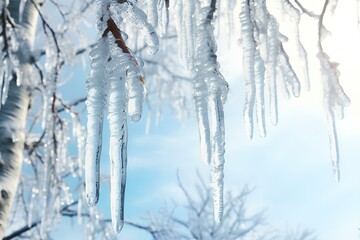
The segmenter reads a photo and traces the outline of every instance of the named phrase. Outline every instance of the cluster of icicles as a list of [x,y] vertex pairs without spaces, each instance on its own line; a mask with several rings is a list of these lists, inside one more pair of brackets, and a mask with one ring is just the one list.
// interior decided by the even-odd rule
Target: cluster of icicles
[[205,162],[212,165],[211,173],[214,208],[214,217],[216,222],[220,222],[223,214],[223,189],[225,141],[224,115],[223,106],[227,97],[228,85],[219,71],[219,66],[216,55],[217,46],[214,38],[213,17],[215,9],[205,2],[201,4],[197,1],[190,1],[185,0],[178,1],[175,7],[176,15],[176,27],[178,35],[178,43],[180,50],[179,54],[181,63],[194,74],[194,95],[195,111],[197,117],[202,158]]
[[[301,60],[301,69],[305,84],[306,90],[310,89],[307,54],[300,40],[298,27],[302,13],[289,0],[277,0],[282,10],[284,20],[292,26],[289,33],[286,37],[279,32],[279,25],[275,17],[270,14],[267,8],[265,0],[242,0],[240,4],[241,10],[240,16],[241,32],[241,43],[243,51],[243,65],[245,85],[245,99],[244,112],[245,126],[248,137],[251,139],[253,135],[253,116],[255,111],[258,132],[260,136],[266,136],[265,119],[265,107],[264,90],[266,84],[268,86],[269,98],[269,104],[271,123],[276,126],[278,119],[277,92],[277,84],[283,89],[288,99],[290,90],[296,98],[300,95],[300,82],[297,75],[289,61],[289,57],[285,51],[283,45],[288,40],[292,42],[298,58]],[[319,42],[318,57],[320,61],[323,81],[323,87],[324,107],[327,114],[329,136],[333,169],[335,179],[338,181],[340,177],[339,168],[339,159],[334,111],[339,112],[338,116],[343,117],[343,108],[351,103],[339,83],[339,74],[337,70],[337,64],[330,61],[328,56],[322,51],[320,38]]]
[[[157,36],[164,36],[168,23],[168,1],[160,0],[146,0],[143,5],[147,8],[147,15],[131,1],[97,0],[98,8],[98,30],[100,39],[90,53],[91,63],[91,71],[87,82],[88,98],[86,102],[88,109],[88,132],[86,146],[86,196],[88,204],[93,207],[99,199],[100,159],[104,108],[108,107],[111,135],[110,140],[111,188],[111,211],[113,226],[116,232],[120,231],[124,222],[124,197],[126,181],[127,149],[127,117],[136,122],[141,118],[142,104],[146,95],[141,60],[134,57],[125,44],[126,34],[117,28],[121,37],[115,35],[109,27],[110,19],[119,27],[125,17],[137,29],[147,45],[149,55],[157,52],[159,40]],[[211,166],[211,171],[215,222],[220,222],[223,214],[223,189],[225,141],[224,114],[223,108],[228,90],[228,85],[219,71],[220,66],[217,61],[213,22],[216,7],[212,1],[200,1],[178,0],[172,5],[174,6],[180,63],[193,74],[194,97],[195,109],[198,122],[202,159]],[[268,86],[271,124],[276,125],[278,121],[277,92],[277,85],[281,86],[288,97],[290,91],[296,98],[300,93],[300,82],[282,45],[288,39],[279,32],[279,23],[268,11],[265,0],[240,0],[241,45],[243,50],[243,64],[245,87],[244,113],[246,132],[250,140],[253,135],[254,115],[256,116],[257,128],[260,136],[266,136],[265,117],[265,86]],[[339,84],[336,66],[320,49],[319,57],[323,72],[325,105],[328,115],[333,166],[336,178],[339,178],[337,145],[333,109],[341,109],[348,104],[349,100]],[[291,34],[298,55],[303,61],[302,69],[307,89],[309,89],[307,54],[300,41],[298,26],[300,19],[300,11],[287,0],[279,0],[286,16],[293,27]]]
[[93,206],[98,202],[99,194],[101,145],[104,109],[108,106],[108,119],[111,133],[110,140],[111,196],[111,211],[112,221],[115,232],[119,232],[122,228],[124,221],[124,197],[126,182],[127,148],[127,117],[135,122],[141,120],[142,106],[146,92],[143,81],[144,77],[141,61],[135,58],[125,44],[126,34],[118,29],[122,21],[124,15],[139,31],[147,45],[149,54],[156,53],[158,48],[158,39],[153,26],[149,24],[146,18],[146,14],[135,5],[130,2],[120,3],[108,0],[98,0],[98,22],[97,26],[100,38],[90,53],[91,69],[87,83],[88,97],[86,102],[88,113],[86,152],[85,163],[86,198],[89,205]]

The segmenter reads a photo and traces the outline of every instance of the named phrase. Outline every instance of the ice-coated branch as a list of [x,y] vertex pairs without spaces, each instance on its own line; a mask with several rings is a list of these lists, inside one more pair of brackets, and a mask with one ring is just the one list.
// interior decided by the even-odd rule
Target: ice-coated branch
[[328,125],[328,130],[332,163],[335,180],[340,181],[339,155],[338,148],[338,142],[336,130],[335,114],[341,118],[343,117],[343,109],[350,104],[350,100],[344,91],[339,82],[339,72],[337,69],[338,63],[330,61],[330,58],[325,52],[322,45],[323,36],[322,35],[324,26],[323,21],[328,8],[331,2],[335,8],[337,1],[326,0],[323,7],[319,20],[318,27],[318,34],[319,38],[318,43],[318,48],[319,52],[317,56],[319,57],[322,76],[324,110],[325,108]]

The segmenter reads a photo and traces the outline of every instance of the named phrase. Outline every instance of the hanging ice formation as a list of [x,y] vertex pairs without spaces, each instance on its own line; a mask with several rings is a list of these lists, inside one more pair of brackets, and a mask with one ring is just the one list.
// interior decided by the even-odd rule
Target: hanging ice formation
[[[243,51],[243,67],[245,82],[245,97],[244,114],[246,131],[249,138],[251,139],[253,135],[253,117],[255,108],[257,120],[257,126],[260,136],[265,136],[264,109],[264,82],[268,85],[270,108],[270,116],[272,124],[276,125],[278,120],[277,95],[277,85],[281,86],[284,90],[286,97],[290,96],[289,91],[297,98],[300,94],[300,83],[297,75],[291,64],[283,45],[288,39],[279,32],[279,25],[274,17],[270,15],[267,9],[265,0],[241,0],[241,7],[240,19],[241,29],[241,44]],[[336,63],[330,62],[329,58],[322,49],[321,44],[322,18],[320,18],[319,43],[319,52],[318,57],[320,61],[323,80],[324,104],[327,115],[331,153],[334,174],[336,179],[339,180],[338,152],[337,140],[334,116],[335,110],[341,118],[343,115],[343,107],[348,105],[350,102],[339,83],[337,67]],[[294,45],[296,52],[302,63],[301,70],[302,70],[306,88],[310,88],[308,72],[307,54],[299,38],[299,33],[300,11],[288,0],[279,0],[285,20],[292,25],[289,42],[291,41]],[[324,15],[328,3],[332,5],[331,10],[332,12],[336,6],[336,0],[325,3],[323,15]],[[265,75],[266,81],[263,80]]]
[[[240,22],[241,26],[241,44],[243,51],[243,67],[245,83],[245,93],[244,116],[245,126],[247,134],[250,140],[253,135],[253,121],[254,109],[256,113],[257,127],[260,136],[264,137],[266,135],[265,118],[265,105],[264,92],[265,82],[268,87],[270,116],[272,124],[276,125],[278,121],[277,92],[277,82],[284,86],[285,92],[289,92],[287,88],[291,88],[294,96],[299,96],[300,92],[300,83],[290,63],[287,55],[280,40],[282,36],[279,31],[279,27],[275,18],[268,12],[265,0],[241,0]],[[283,79],[277,79],[277,70],[281,71]],[[300,51],[302,50],[300,41],[296,39],[299,46]],[[306,52],[302,55],[306,59]]]
[[336,182],[340,180],[339,158],[338,145],[337,133],[336,132],[335,117],[342,119],[344,115],[343,109],[350,104],[350,99],[345,93],[339,82],[339,77],[340,73],[337,69],[338,63],[330,61],[329,57],[324,51],[322,45],[324,27],[323,22],[323,18],[328,8],[333,13],[337,4],[337,0],[325,2],[323,9],[322,17],[320,17],[318,29],[319,33],[318,47],[319,53],[317,55],[320,61],[321,71],[322,75],[323,95],[324,109],[325,107],[327,121],[331,156],[333,170]]
[[308,62],[306,50],[300,40],[299,29],[299,25],[301,16],[300,11],[289,2],[289,0],[281,0],[283,8],[283,13],[288,17],[284,20],[292,24],[292,35],[294,39],[294,46],[296,50],[296,52],[300,60],[302,73],[305,81],[305,87],[308,91],[310,88],[310,82],[309,77]]
[[338,80],[339,73],[337,69],[338,64],[330,61],[328,56],[323,52],[319,52],[318,57],[320,61],[323,81],[323,88],[324,104],[328,125],[329,141],[330,145],[331,157],[334,175],[336,181],[340,181],[339,158],[338,147],[338,143],[335,122],[335,113],[339,119],[343,119],[343,107],[350,105],[350,100],[345,93],[343,89],[339,83],[339,78]]
[[198,122],[202,159],[207,163],[212,165],[211,171],[215,221],[220,223],[223,212],[223,189],[225,141],[225,135],[223,105],[226,99],[228,89],[228,85],[219,71],[219,65],[216,54],[217,47],[214,37],[214,32],[213,21],[215,10],[215,1],[204,1],[201,5],[196,1],[185,1],[177,1],[176,9],[178,41],[180,49],[180,59],[184,66],[193,71],[194,75],[194,95],[195,109]]
[[126,182],[127,148],[127,117],[135,122],[140,119],[142,111],[142,103],[145,96],[144,77],[141,65],[131,53],[125,43],[124,34],[119,29],[123,15],[137,28],[147,45],[149,53],[154,54],[158,49],[158,39],[154,29],[148,22],[145,13],[129,1],[97,0],[98,10],[98,22],[97,26],[100,39],[98,40],[94,49],[90,52],[91,70],[87,82],[88,97],[86,103],[88,111],[87,135],[85,165],[86,197],[88,205],[93,206],[98,202],[99,192],[101,145],[103,121],[103,111],[107,105],[109,114],[108,119],[111,133],[110,140],[111,196],[111,213],[114,230],[118,233],[122,228],[124,221],[124,198]]

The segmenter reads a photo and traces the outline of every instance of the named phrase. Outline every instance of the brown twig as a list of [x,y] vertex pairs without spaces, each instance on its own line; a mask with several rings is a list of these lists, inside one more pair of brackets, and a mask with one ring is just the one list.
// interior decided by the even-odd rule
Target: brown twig
[[[111,32],[115,39],[115,43],[119,46],[118,47],[122,49],[123,53],[127,53],[136,66],[139,66],[138,62],[136,60],[132,55],[123,38],[120,30],[113,19],[110,16],[109,19],[107,21],[107,27],[104,31],[102,35],[102,37],[107,37],[109,32]],[[143,84],[145,84],[144,78],[141,76],[139,76],[139,81]],[[127,1],[120,1],[118,0],[118,3],[123,3]]]
[[123,38],[122,37],[120,29],[119,29],[114,21],[110,16],[109,19],[107,21],[107,27],[102,35],[102,37],[107,37],[108,33],[111,32],[115,39],[115,43],[121,48],[124,53],[126,53],[130,54],[129,48],[127,47]]

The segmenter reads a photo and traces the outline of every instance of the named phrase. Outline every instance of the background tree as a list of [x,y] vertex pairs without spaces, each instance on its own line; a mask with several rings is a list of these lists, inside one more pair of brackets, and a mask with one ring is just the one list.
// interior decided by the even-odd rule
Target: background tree
[[[79,55],[90,50],[92,69],[88,79],[88,123],[86,195],[89,204],[93,206],[97,202],[100,178],[99,165],[103,111],[108,105],[111,134],[112,190],[113,225],[116,231],[120,231],[124,219],[123,208],[126,174],[127,117],[135,121],[141,116],[141,106],[145,96],[143,61],[150,80],[146,81],[148,92],[147,102],[151,109],[160,112],[159,102],[169,99],[170,105],[177,116],[184,116],[192,96],[199,125],[200,144],[203,160],[212,166],[212,184],[215,221],[220,222],[223,212],[224,126],[223,106],[229,86],[220,72],[216,51],[215,30],[222,26],[228,26],[228,31],[233,32],[234,16],[240,14],[241,40],[245,86],[244,115],[247,134],[250,139],[253,135],[253,115],[255,115],[259,134],[265,137],[265,86],[268,87],[270,116],[273,124],[278,122],[277,92],[280,87],[288,96],[291,91],[295,97],[300,94],[300,82],[309,87],[307,64],[307,54],[300,40],[298,26],[302,16],[308,16],[317,22],[318,28],[316,46],[323,76],[323,94],[328,123],[333,166],[335,177],[339,179],[338,155],[334,116],[336,112],[342,117],[342,108],[350,103],[339,82],[337,64],[328,57],[323,46],[326,30],[324,21],[335,8],[337,1],[324,0],[319,9],[311,10],[299,1],[278,0],[281,11],[270,10],[276,3],[266,5],[266,1],[229,1],[225,3],[218,1],[147,1],[143,3],[135,1],[97,1],[98,41],[94,44],[87,43],[88,36],[78,30],[92,20],[95,1],[72,2],[68,4],[55,1],[15,0],[1,2],[3,59],[1,100],[3,105],[0,111],[1,152],[4,174],[1,193],[1,227],[5,227],[11,203],[19,181],[22,188],[17,201],[23,201],[24,212],[20,215],[29,227],[39,226],[40,238],[47,238],[52,227],[74,203],[74,194],[81,201],[84,190],[83,180],[85,132],[82,122],[81,110],[75,108],[86,99],[64,100],[58,89],[65,80],[69,67]],[[153,54],[158,48],[158,36],[162,37],[160,46],[175,46],[173,41],[177,41],[181,64],[188,70],[179,70],[179,65],[172,52],[168,56],[160,52],[156,57],[148,57],[143,53],[144,49]],[[77,139],[78,150],[73,155],[69,149],[69,139]],[[302,59],[299,67],[291,63],[291,48],[295,49],[295,57]],[[23,151],[27,163],[20,181],[19,174]],[[56,8],[56,17],[49,19],[45,14],[50,7]],[[40,19],[38,31],[34,40],[37,17]],[[288,22],[289,28],[281,28],[283,22]],[[168,23],[169,10],[174,19]],[[28,107],[31,99],[32,104],[29,114]],[[74,185],[72,177],[78,180]],[[79,208],[87,208],[81,203]],[[7,173],[8,169],[15,172]],[[91,207],[88,212],[94,211]]]
[[[248,196],[253,191],[246,186],[240,192],[235,194],[228,192],[225,197],[224,212],[225,214],[224,219],[220,224],[216,224],[213,217],[213,212],[211,188],[210,189],[197,171],[197,181],[195,187],[198,194],[194,196],[189,190],[184,187],[178,174],[178,178],[179,187],[186,200],[184,205],[174,202],[173,207],[165,206],[157,212],[149,212],[147,217],[140,221],[132,221],[126,220],[125,224],[134,228],[140,231],[146,232],[153,240],[166,240],[185,239],[200,240],[210,239],[214,240],[226,238],[230,240],[243,239],[266,240],[316,240],[315,234],[312,231],[299,229],[286,231],[273,230],[271,226],[266,223],[266,217],[264,211],[252,214],[248,214],[247,204]],[[82,207],[82,200],[78,199],[62,207],[59,213],[62,218],[73,218],[87,229],[85,239],[117,239],[111,225],[111,219],[106,218],[94,208],[86,208]],[[34,221],[30,225],[26,224],[16,229],[3,239],[6,240],[18,238],[36,239],[40,236],[37,227],[42,223],[39,221]],[[179,208],[185,209],[186,217],[178,217]],[[21,206],[24,202],[19,200],[18,206]],[[21,219],[20,215],[15,217]]]

